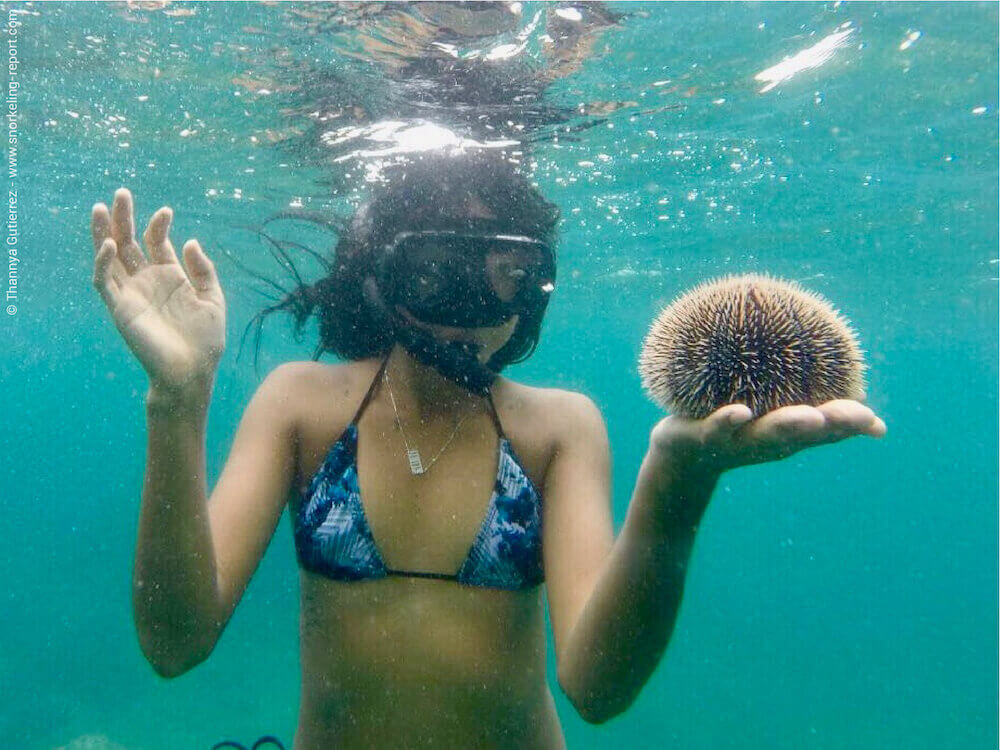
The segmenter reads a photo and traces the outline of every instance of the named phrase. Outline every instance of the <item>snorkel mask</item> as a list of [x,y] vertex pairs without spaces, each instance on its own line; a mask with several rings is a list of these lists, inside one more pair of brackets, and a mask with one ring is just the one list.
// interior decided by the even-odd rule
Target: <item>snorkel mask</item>
[[554,287],[554,263],[551,251],[545,243],[529,237],[497,234],[485,235],[433,231],[401,232],[386,246],[380,260],[377,279],[385,300],[391,306],[401,305],[415,318],[425,323],[469,328],[499,326],[512,317],[541,304]]
[[444,375],[475,392],[484,393],[497,375],[479,361],[475,345],[464,342],[443,342],[408,321],[400,312],[400,307],[421,323],[466,328],[493,327],[545,305],[554,288],[555,268],[554,254],[546,243],[526,236],[499,234],[474,234],[440,230],[400,232],[384,247],[376,265],[376,276],[366,284],[365,295],[395,325],[400,342],[419,360],[436,368]]

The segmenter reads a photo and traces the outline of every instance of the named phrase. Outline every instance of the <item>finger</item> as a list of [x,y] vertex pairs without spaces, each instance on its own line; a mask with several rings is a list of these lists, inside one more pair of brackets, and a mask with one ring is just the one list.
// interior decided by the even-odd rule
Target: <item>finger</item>
[[737,404],[727,405],[725,415],[728,426],[734,430],[745,424],[753,419],[753,412],[747,405]]
[[205,254],[197,240],[192,239],[185,243],[182,250],[186,270],[194,288],[202,298],[212,295],[218,295],[221,302],[221,290],[214,264]]
[[827,420],[829,431],[841,437],[857,434],[866,434],[876,437],[882,437],[886,431],[885,423],[875,415],[870,408],[854,400],[842,399],[828,402],[818,407]]
[[112,236],[117,245],[119,258],[127,271],[131,274],[136,272],[148,264],[136,240],[134,222],[134,210],[132,197],[127,188],[122,187],[117,190],[114,197],[111,216]]
[[135,237],[134,230],[133,203],[131,193],[127,188],[122,187],[115,191],[111,213],[112,219],[112,235],[117,245],[121,246],[126,241]]
[[834,400],[816,407],[825,416],[827,432],[833,437],[845,437],[858,432],[861,426],[870,420],[870,410],[865,407],[858,402],[845,400]]
[[113,275],[112,266],[116,256],[115,242],[108,237],[102,244],[95,257],[95,265],[93,279],[93,283],[109,310],[113,310],[116,306],[120,288]]
[[865,433],[873,437],[878,438],[884,437],[887,432],[887,426],[884,421],[876,416],[865,431]]
[[871,437],[880,438],[884,436],[887,432],[887,427],[885,422],[875,414],[873,410],[863,404],[863,408],[859,414],[858,431]]
[[119,257],[116,244],[112,237],[112,223],[111,216],[106,205],[99,202],[92,207],[92,213],[91,230],[95,253],[95,258],[106,241],[110,241],[115,249],[115,253],[111,260],[111,272],[119,284],[128,276],[128,272]]
[[118,254],[117,245],[112,238],[112,225],[111,216],[106,205],[102,203],[95,203],[92,209],[92,219],[91,226],[92,238],[94,243],[95,253],[99,252],[105,241],[110,240],[115,248],[115,255],[111,260],[114,279],[120,283],[129,275]]
[[95,256],[100,250],[105,240],[112,236],[110,212],[105,204],[98,202],[92,207],[91,230]]
[[144,234],[144,240],[153,262],[159,264],[179,263],[176,254],[169,237],[169,232],[173,216],[172,210],[165,206],[158,210],[151,219]]
[[813,407],[804,404],[782,407],[771,411],[763,416],[748,428],[750,438],[774,443],[797,442],[814,437],[823,430],[826,423],[823,413]]
[[711,442],[731,434],[753,418],[753,414],[749,407],[743,404],[736,403],[721,407],[711,414],[705,420],[703,438],[706,443]]

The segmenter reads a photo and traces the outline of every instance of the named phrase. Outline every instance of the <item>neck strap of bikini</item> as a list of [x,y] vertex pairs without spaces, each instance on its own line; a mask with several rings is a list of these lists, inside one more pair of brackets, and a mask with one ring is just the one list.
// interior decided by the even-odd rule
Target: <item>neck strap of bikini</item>
[[[388,356],[383,361],[371,383],[352,420],[351,424],[357,425],[359,419],[362,413],[369,403],[374,395],[376,390],[384,375],[388,362]],[[500,437],[506,438],[499,416],[492,397],[492,388],[486,391],[486,397],[489,408],[490,415]]]

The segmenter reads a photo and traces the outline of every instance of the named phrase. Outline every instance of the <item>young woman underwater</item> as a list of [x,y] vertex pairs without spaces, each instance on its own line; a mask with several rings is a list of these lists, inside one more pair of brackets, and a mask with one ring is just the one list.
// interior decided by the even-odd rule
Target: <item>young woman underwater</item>
[[681,600],[687,563],[702,513],[722,472],[855,435],[883,436],[886,425],[861,403],[843,400],[781,408],[753,420],[746,405],[729,404],[701,421],[668,417],[653,425],[623,527],[615,539],[611,514],[610,453],[604,421],[592,401],[580,393],[521,385],[498,373],[533,352],[555,276],[555,207],[500,158],[426,159],[379,187],[339,239],[329,276],[288,296],[276,308],[319,320],[320,349],[338,354],[345,363],[292,362],[267,375],[246,408],[222,472],[210,496],[206,485],[205,428],[214,378],[225,340],[225,303],[215,268],[195,239],[183,244],[181,265],[168,236],[173,212],[166,206],[154,213],[138,245],[131,194],[119,188],[110,211],[100,202],[93,207],[94,283],[119,331],[147,372],[148,453],[134,572],[134,615],[142,651],[159,675],[177,677],[210,656],[289,504],[301,574],[301,697],[294,748],[562,748],[566,746],[546,677],[543,583],[554,633],[558,684],[585,720],[599,724],[627,710],[654,671],[667,646]]

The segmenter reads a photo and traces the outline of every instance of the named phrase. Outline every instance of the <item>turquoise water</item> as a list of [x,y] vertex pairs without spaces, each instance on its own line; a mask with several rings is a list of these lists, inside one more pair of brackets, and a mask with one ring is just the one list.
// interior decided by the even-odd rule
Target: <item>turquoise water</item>
[[[764,271],[794,279],[827,297],[855,324],[870,363],[868,402],[889,426],[883,441],[857,438],[723,476],[699,533],[675,634],[662,664],[630,711],[601,727],[585,724],[551,681],[570,748],[991,748],[997,746],[998,84],[996,4],[638,4],[611,6],[628,15],[609,28],[592,30],[593,50],[547,89],[545,102],[579,113],[564,125],[593,125],[553,139],[557,126],[534,121],[526,131],[544,134],[527,156],[539,186],[564,211],[558,286],[536,355],[508,374],[529,384],[581,390],[599,403],[608,425],[614,457],[614,516],[620,526],[651,427],[661,415],[641,391],[635,364],[646,327],[661,305],[700,280],[729,272]],[[229,347],[221,365],[208,427],[209,481],[218,475],[240,415],[261,376],[279,362],[310,357],[314,340],[296,343],[283,319],[267,325],[258,372],[237,351],[241,329],[265,302],[229,256],[278,276],[263,243],[246,227],[291,206],[326,212],[354,205],[365,179],[350,149],[319,144],[308,100],[325,91],[324,107],[358,107],[360,125],[392,115],[394,86],[384,80],[393,58],[367,60],[361,32],[334,34],[310,5],[4,4],[20,26],[19,294],[17,315],[5,315],[3,481],[2,612],[0,619],[0,737],[5,748],[55,748],[94,734],[131,750],[207,748],[220,739],[276,734],[291,746],[298,704],[297,573],[287,516],[212,659],[176,681],[159,680],[140,655],[131,620],[130,580],[145,450],[144,375],[119,338],[91,286],[90,206],[124,184],[134,192],[142,226],[160,204],[175,209],[174,243],[195,235],[218,264],[229,305]],[[510,43],[540,9],[527,3],[507,34],[466,46]],[[331,235],[291,222],[281,235],[326,248]],[[525,33],[524,60],[542,65],[544,25]],[[778,81],[761,73],[789,59],[813,63]]]

